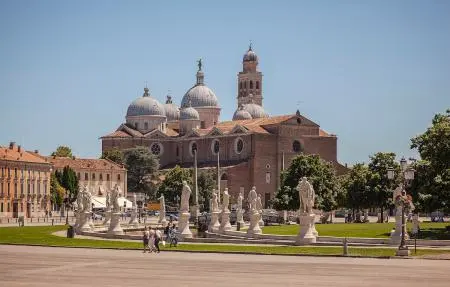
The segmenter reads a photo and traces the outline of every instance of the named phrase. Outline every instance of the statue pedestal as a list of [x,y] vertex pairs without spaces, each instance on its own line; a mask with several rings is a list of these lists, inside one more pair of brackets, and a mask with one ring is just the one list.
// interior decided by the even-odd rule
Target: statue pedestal
[[[395,230],[392,231],[390,235],[390,240],[391,244],[395,244],[396,245],[400,243],[401,242],[402,230],[402,207],[400,206],[398,206],[396,211],[395,220]],[[409,236],[407,232],[405,234],[405,240],[409,240]],[[405,219],[405,223],[406,225],[406,221]]]
[[264,226],[264,222],[262,218],[262,212],[259,212],[259,217],[260,215],[259,220],[259,222],[258,223],[260,227],[263,227]]
[[316,218],[315,214],[311,214],[311,216],[313,216],[311,224],[311,227],[313,235],[316,237],[318,236],[318,232],[315,227],[315,218]]
[[107,234],[119,235],[123,234],[123,231],[120,225],[120,219],[122,214],[120,212],[116,212],[111,214],[111,219],[108,231]]
[[138,226],[139,228],[139,223],[137,217],[137,210],[133,209],[131,215],[130,222],[129,220],[129,225],[130,225],[137,228]]
[[262,233],[261,229],[259,225],[260,217],[260,215],[258,211],[255,211],[251,214],[250,219],[250,225],[247,231],[247,236],[251,236],[255,234],[260,234]]
[[410,250],[408,249],[398,249],[396,252],[396,256],[410,256]]
[[245,226],[245,223],[243,219],[243,215],[244,211],[241,209],[240,208],[237,212],[237,223],[239,223],[242,229],[243,226]]
[[229,231],[233,229],[232,228],[230,222],[230,211],[228,210],[224,210],[221,214],[221,223],[219,229],[219,230],[221,233],[225,233],[225,231]]
[[76,219],[74,226],[75,231],[77,232],[79,231],[80,223],[80,213],[77,211],[75,215]]
[[167,222],[165,212],[160,212],[159,217],[158,224],[160,224],[164,226],[168,223]]
[[79,230],[83,232],[90,231],[92,230],[92,224],[91,213],[89,212],[82,212],[84,213],[80,213],[79,218],[80,216]]
[[179,214],[179,219],[178,223],[179,227],[179,236],[182,238],[193,238],[192,233],[189,228],[189,223],[190,213],[188,212],[184,212]]
[[105,218],[104,223],[103,221],[104,226],[109,227],[111,220],[111,210],[109,210],[105,212]]
[[296,241],[296,245],[302,245],[316,243],[316,236],[314,233],[315,228],[313,229],[314,222],[315,218],[315,214],[302,214],[299,216],[300,226],[300,231],[297,237]]
[[211,213],[211,218],[210,223],[208,227],[208,231],[211,232],[218,232],[220,227],[219,218],[220,213],[217,211]]

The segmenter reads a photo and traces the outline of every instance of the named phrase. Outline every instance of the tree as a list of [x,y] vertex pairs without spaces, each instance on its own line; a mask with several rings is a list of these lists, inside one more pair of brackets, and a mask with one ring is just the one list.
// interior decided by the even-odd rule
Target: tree
[[62,204],[65,196],[66,191],[65,190],[59,183],[54,173],[51,174],[50,182],[50,186],[51,202],[59,207],[61,207]]
[[[387,153],[379,152],[370,157],[370,162],[368,166],[369,174],[368,184],[369,192],[368,200],[376,206],[380,208],[381,214],[381,219],[383,222],[384,216],[383,211],[393,204],[392,196],[393,194],[393,190],[399,185],[401,173],[400,170],[400,166],[395,160],[395,153]],[[395,180],[388,180],[387,173],[388,168],[393,168],[397,177]]]
[[124,155],[122,151],[117,148],[114,148],[109,150],[103,151],[102,156],[99,158],[110,160],[118,164],[124,164]]
[[315,207],[316,208],[326,211],[331,211],[337,207],[337,203],[336,199],[341,191],[338,181],[333,168],[331,164],[324,161],[317,155],[307,155],[301,154],[295,158],[289,168],[281,177],[282,180],[281,185],[273,202],[274,208],[278,210],[299,210],[299,195],[296,189],[299,181],[302,177],[306,176],[313,186],[316,194]]
[[369,179],[371,178],[371,174],[367,166],[363,164],[359,163],[353,166],[348,174],[343,177],[342,186],[345,191],[345,196],[344,203],[347,208],[350,208],[354,211],[359,211],[359,210],[371,207],[373,204],[372,200],[375,199],[370,196],[370,192]]
[[[176,205],[181,197],[181,193],[183,185],[182,183],[185,179],[192,188],[192,170],[188,169],[184,169],[177,165],[166,173],[164,179],[160,185],[158,189],[158,196],[163,194],[166,200],[166,202],[170,202]],[[193,193],[195,191],[192,189]],[[193,197],[191,195],[191,200]]]
[[134,148],[128,149],[124,151],[124,159],[125,165],[128,171],[127,177],[128,179],[127,183],[128,189],[132,192],[142,192],[146,194],[152,200],[156,199],[156,195],[155,193],[156,189],[152,181],[157,173],[159,166],[159,161],[157,157],[150,152],[148,148],[139,146]]
[[78,193],[79,187],[79,180],[76,175],[75,171],[68,166],[65,166],[62,172],[56,171],[55,174],[56,179],[57,178],[58,182],[65,190],[67,194],[68,202],[68,204],[73,203],[76,199]]
[[199,204],[201,208],[201,211],[204,211],[209,212],[209,201],[212,195],[212,190],[215,188],[216,184],[216,176],[217,172],[212,170],[208,170],[206,171],[201,172],[198,176],[198,180]]
[[436,114],[432,121],[432,125],[422,134],[411,139],[411,149],[417,149],[423,161],[417,163],[416,168],[416,175],[411,188],[411,192],[415,201],[423,210],[432,211],[437,209],[441,209],[445,212],[450,212],[450,108],[443,114]]
[[58,146],[55,152],[52,153],[51,156],[64,157],[72,157],[72,150],[67,146]]

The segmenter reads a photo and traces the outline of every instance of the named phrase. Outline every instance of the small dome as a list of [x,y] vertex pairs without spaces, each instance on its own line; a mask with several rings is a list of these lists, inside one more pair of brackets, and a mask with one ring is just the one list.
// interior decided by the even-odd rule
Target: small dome
[[244,110],[242,106],[237,110],[236,110],[233,116],[233,121],[236,120],[245,120],[252,119],[252,117],[250,113],[248,111]]
[[161,116],[165,116],[165,111],[164,107],[160,102],[153,98],[149,94],[149,89],[145,87],[143,96],[134,100],[128,107],[126,116]]
[[167,121],[178,121],[180,117],[180,110],[177,105],[172,102],[172,99],[170,95],[168,95],[167,98],[166,102],[164,105],[165,112],[167,119]]
[[269,116],[262,106],[252,103],[247,104],[243,105],[243,110],[248,112],[251,116],[253,119],[260,118],[265,118],[269,117]]
[[252,49],[252,45],[250,44],[248,51],[244,54],[243,59],[244,62],[249,61],[253,61],[257,62],[258,60],[258,58],[256,54]]
[[200,118],[199,114],[196,109],[195,110],[192,106],[188,105],[189,106],[186,106],[180,110],[180,120],[199,120]]

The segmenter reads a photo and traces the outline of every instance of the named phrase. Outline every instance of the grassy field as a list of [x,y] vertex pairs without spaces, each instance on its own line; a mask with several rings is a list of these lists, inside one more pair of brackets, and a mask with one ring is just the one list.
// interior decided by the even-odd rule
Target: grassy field
[[[385,238],[389,237],[389,232],[394,228],[395,224],[393,223],[348,223],[350,224],[342,223],[335,223],[333,224],[316,224],[316,228],[320,236],[349,237],[381,238]],[[419,234],[419,238],[426,239],[450,239],[450,232],[446,231],[445,227],[450,224],[450,223],[420,223],[421,232]],[[263,234],[294,235],[298,234],[299,230],[299,225],[282,225],[280,226],[269,226],[263,227]],[[411,224],[408,223],[407,228],[411,230]]]
[[[111,241],[107,240],[71,239],[52,235],[55,231],[65,230],[65,226],[34,226],[30,227],[8,227],[0,228],[0,244],[13,244],[36,245],[52,246],[73,247],[105,248],[124,249],[138,249],[142,247],[141,242]],[[313,255],[338,255],[342,254],[342,247],[321,247],[299,246],[258,246],[236,245],[208,244],[179,244],[178,247],[163,247],[162,250],[201,252],[240,252],[262,254],[270,254]],[[349,254],[355,256],[391,256],[395,255],[395,248],[359,248],[349,247]],[[417,255],[427,255],[447,253],[450,251],[441,250],[419,249]]]

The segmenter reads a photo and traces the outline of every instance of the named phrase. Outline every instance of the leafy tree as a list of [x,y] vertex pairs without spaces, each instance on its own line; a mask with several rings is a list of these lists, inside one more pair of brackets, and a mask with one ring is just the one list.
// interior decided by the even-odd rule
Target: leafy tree
[[65,190],[59,183],[54,173],[51,174],[50,183],[50,189],[51,199],[52,203],[58,205],[56,206],[61,207],[62,204],[65,196],[66,191]]
[[359,210],[365,208],[369,208],[371,205],[370,188],[369,190],[368,182],[370,178],[370,172],[367,166],[363,164],[359,163],[354,165],[350,171],[345,177],[342,183],[344,189],[346,194],[345,199],[345,206],[355,210]]
[[58,146],[55,152],[52,153],[51,156],[64,157],[72,157],[72,149],[67,146]]
[[[381,219],[384,220],[384,210],[393,205],[392,197],[394,189],[398,186],[400,179],[400,165],[395,160],[395,153],[387,153],[379,152],[370,157],[370,162],[368,166],[369,174],[368,184],[369,190],[368,201],[372,203],[374,207],[379,207],[381,212]],[[387,176],[387,171],[389,168],[393,168],[397,177],[395,180],[389,180]]]
[[[165,178],[159,186],[158,191],[158,196],[163,194],[167,202],[171,202],[175,205],[178,204],[176,197],[178,196],[178,201],[181,197],[181,193],[183,185],[182,183],[185,179],[192,188],[192,170],[188,169],[184,169],[177,165],[171,169],[165,174]],[[192,189],[193,193],[195,191]],[[191,195],[191,200],[193,197]]]
[[299,210],[299,195],[296,189],[299,181],[302,177],[306,176],[313,186],[316,194],[315,208],[316,208],[326,211],[331,211],[337,207],[337,203],[336,199],[341,191],[338,181],[333,168],[331,164],[324,161],[317,155],[307,155],[301,154],[294,159],[290,167],[281,177],[282,180],[281,185],[273,202],[274,208],[278,210]]
[[450,212],[450,108],[443,114],[436,114],[432,121],[432,125],[422,134],[411,139],[411,149],[417,149],[423,161],[418,163],[416,166],[417,173],[414,181],[412,185],[411,191],[417,204],[424,210],[430,211],[438,209],[442,209],[445,212]]
[[79,180],[76,175],[75,171],[68,166],[65,166],[62,172],[57,171],[55,172],[55,176],[57,179],[59,183],[65,190],[67,194],[68,198],[68,204],[73,203],[76,199],[78,193],[79,187]]
[[112,148],[114,149],[107,150],[102,153],[101,159],[107,159],[112,161],[118,164],[124,164],[124,155],[122,151],[117,148]]
[[159,166],[159,161],[158,157],[154,155],[150,152],[148,148],[139,146],[134,148],[128,149],[124,151],[124,159],[125,165],[128,171],[127,175],[128,181],[127,180],[128,189],[132,192],[142,192],[146,194],[152,200],[156,199],[155,192],[156,190],[152,181],[157,173]]
[[218,173],[216,171],[208,170],[206,171],[201,172],[198,176],[198,184],[199,200],[199,204],[201,208],[202,211],[206,211],[209,212],[209,201],[211,197],[212,193],[212,190],[215,188],[216,184],[216,179],[215,175]]

